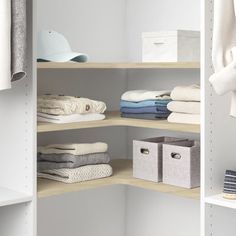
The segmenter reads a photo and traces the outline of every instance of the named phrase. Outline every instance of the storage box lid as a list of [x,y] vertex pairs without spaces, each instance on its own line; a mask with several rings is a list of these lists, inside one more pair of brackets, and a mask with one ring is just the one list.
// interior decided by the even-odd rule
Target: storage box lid
[[157,38],[158,37],[182,37],[194,37],[199,38],[200,36],[200,31],[181,30],[174,30],[172,31],[165,31],[149,32],[143,32],[142,35],[143,38],[153,37]]

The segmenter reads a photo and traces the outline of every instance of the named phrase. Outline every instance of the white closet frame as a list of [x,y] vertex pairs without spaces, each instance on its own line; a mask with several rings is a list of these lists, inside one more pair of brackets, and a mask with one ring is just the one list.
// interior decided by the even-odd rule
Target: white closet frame
[[[14,84],[12,90],[0,92],[0,107],[1,111],[0,116],[0,141],[1,145],[0,152],[1,161],[0,170],[0,236],[36,236],[37,220],[36,222],[37,203],[36,180],[36,97],[37,91],[35,53],[35,31],[36,0],[27,0],[28,4],[28,61],[27,78]],[[229,96],[221,97],[216,96],[208,82],[208,78],[213,71],[211,60],[211,54],[213,14],[213,0],[202,0],[202,42],[201,73],[202,99],[202,122],[201,129],[202,159],[201,170],[202,168],[201,191],[201,236],[220,236],[224,235],[231,236],[235,235],[235,216],[236,202],[223,199],[221,194],[225,168],[236,168],[235,153],[236,153],[235,136],[236,123],[234,119],[230,118],[228,114],[229,107],[225,106],[229,103]]]
[[230,104],[230,95],[220,97],[216,95],[208,80],[213,71],[212,58],[212,40],[213,30],[214,8],[214,0],[202,0],[202,43],[201,72],[202,100],[205,102],[202,105],[202,117],[201,136],[202,158],[201,171],[202,175],[201,188],[201,235],[204,236],[212,235],[216,236],[225,235],[235,235],[235,231],[236,201],[223,199],[222,194],[225,170],[228,169],[236,170],[236,162],[235,155],[236,151],[235,142],[236,119],[229,116]]

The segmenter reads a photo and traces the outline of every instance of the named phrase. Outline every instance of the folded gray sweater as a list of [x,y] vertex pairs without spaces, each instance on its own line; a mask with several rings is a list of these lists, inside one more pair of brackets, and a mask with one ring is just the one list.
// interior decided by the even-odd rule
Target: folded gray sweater
[[45,154],[39,153],[37,154],[38,158],[38,164],[37,169],[38,167],[38,172],[42,172],[42,171],[55,169],[70,168],[76,168],[82,166],[89,165],[102,164],[106,164],[110,162],[110,157],[108,153],[99,153],[83,155],[75,156],[77,155],[67,154]]

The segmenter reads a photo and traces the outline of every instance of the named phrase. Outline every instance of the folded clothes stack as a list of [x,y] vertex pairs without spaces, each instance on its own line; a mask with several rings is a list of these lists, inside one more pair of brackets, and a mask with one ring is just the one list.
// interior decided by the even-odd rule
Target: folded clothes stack
[[106,105],[104,102],[92,100],[87,98],[74,97],[70,96],[52,95],[43,95],[38,97],[37,108],[37,115],[38,121],[42,122],[57,123],[67,123],[87,121],[100,120],[106,119],[104,113],[106,109]]
[[193,85],[189,86],[183,86],[175,87],[173,91],[171,93],[171,97],[172,101],[167,105],[168,109],[172,112],[168,118],[168,121],[174,123],[196,124],[200,124],[200,102],[201,98],[200,93],[200,86],[198,85]]
[[105,143],[90,143],[70,144],[58,144],[50,145],[38,148],[37,160],[38,166],[38,177],[43,178],[49,179],[66,183],[74,183],[108,177],[112,175],[112,168],[109,164],[110,160],[110,155],[107,153],[108,149],[108,145]]
[[158,119],[166,119],[170,113],[168,109],[167,108],[167,104],[171,101],[170,96],[170,91],[159,91],[137,90],[132,90],[134,91],[129,91],[124,93],[121,97],[120,107],[121,115],[121,116],[126,118],[147,119],[155,120]]

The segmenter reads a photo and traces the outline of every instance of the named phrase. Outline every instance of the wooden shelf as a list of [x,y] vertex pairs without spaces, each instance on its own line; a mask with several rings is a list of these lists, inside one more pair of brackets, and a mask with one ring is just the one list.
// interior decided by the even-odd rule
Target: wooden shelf
[[185,132],[196,133],[200,133],[200,126],[198,125],[181,124],[175,123],[170,123],[166,120],[148,120],[136,119],[124,118],[120,117],[120,113],[118,112],[107,112],[106,114],[106,118],[105,120],[95,121],[83,122],[75,123],[61,124],[57,124],[41,122],[38,123],[38,133],[58,131],[69,130],[79,129],[92,128],[100,127],[119,126],[137,127],[158,129],[174,131]]
[[200,67],[200,63],[198,62],[175,62],[165,63],[167,62],[159,63],[141,63],[143,62],[137,63],[125,63],[127,62],[121,63],[82,63],[68,62],[64,63],[46,62],[41,62],[37,63],[37,68],[40,69],[199,69]]
[[161,183],[156,183],[148,181],[137,179],[132,177],[132,161],[128,160],[114,160],[111,164],[113,168],[113,176],[107,178],[90,181],[80,183],[72,184],[66,184],[59,182],[50,180],[42,179],[38,179],[38,197],[43,198],[62,194],[71,192],[75,192],[101,187],[115,185],[121,185],[121,184],[140,188],[152,190],[165,193],[171,194],[182,197],[187,198],[195,199],[199,200],[200,194],[199,188],[193,189],[186,189],[178,187],[168,185]]
[[236,200],[230,200],[223,198],[223,194],[219,194],[217,195],[216,195],[205,198],[205,202],[209,204],[210,204],[223,207],[234,209],[236,209]]
[[25,194],[24,194],[17,192],[4,188],[0,187],[0,207],[5,206],[16,204],[32,201],[32,197]]

